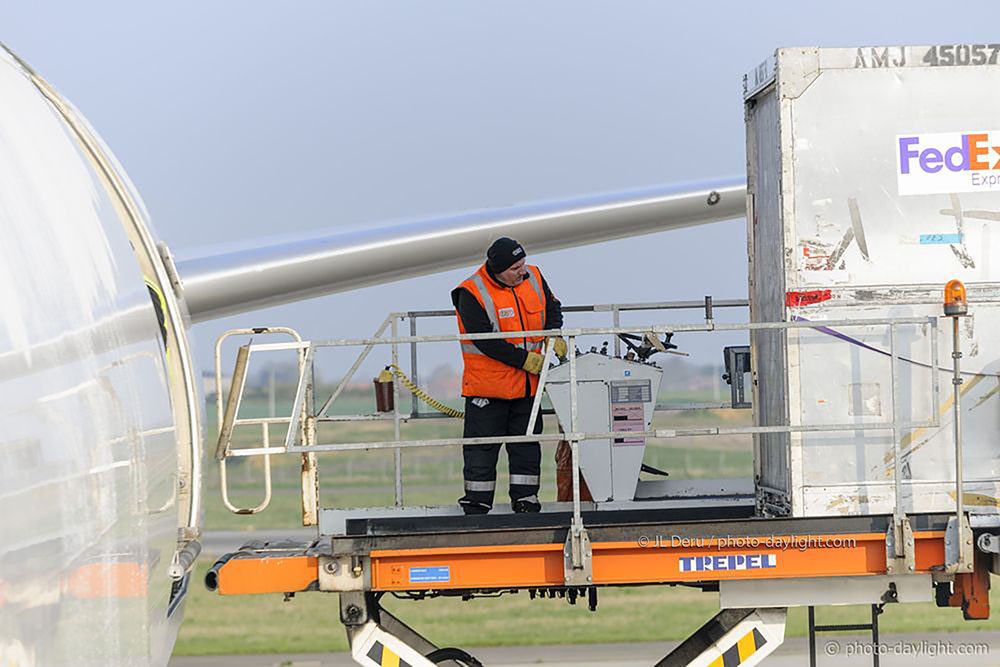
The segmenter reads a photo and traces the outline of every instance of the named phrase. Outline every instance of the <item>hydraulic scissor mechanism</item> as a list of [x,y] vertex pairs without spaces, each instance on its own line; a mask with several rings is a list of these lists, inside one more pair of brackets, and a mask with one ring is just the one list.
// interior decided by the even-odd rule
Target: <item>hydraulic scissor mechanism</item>
[[389,665],[401,667],[427,667],[443,664],[465,667],[482,667],[482,663],[465,651],[457,648],[439,648],[378,604],[383,594],[368,592],[352,592],[340,594],[341,621],[345,624],[354,662],[367,667],[384,667]]

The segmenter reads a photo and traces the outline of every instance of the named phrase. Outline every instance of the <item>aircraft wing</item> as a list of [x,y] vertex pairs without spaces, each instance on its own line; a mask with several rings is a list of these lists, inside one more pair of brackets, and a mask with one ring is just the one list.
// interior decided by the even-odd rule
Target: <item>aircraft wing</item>
[[667,186],[467,213],[266,246],[178,262],[177,267],[187,307],[195,322],[293,301],[471,265],[481,261],[490,242],[503,235],[518,239],[532,254],[745,216],[745,178],[733,178],[681,186]]

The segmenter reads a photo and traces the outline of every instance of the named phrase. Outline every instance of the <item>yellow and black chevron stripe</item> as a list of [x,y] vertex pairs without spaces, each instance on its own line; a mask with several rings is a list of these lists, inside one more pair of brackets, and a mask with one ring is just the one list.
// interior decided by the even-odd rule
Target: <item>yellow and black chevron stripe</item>
[[402,659],[394,652],[389,648],[377,640],[367,654],[367,657],[382,667],[412,667],[408,662]]
[[766,644],[764,636],[759,632],[757,628],[753,628],[752,630],[742,637],[739,641],[724,652],[722,656],[710,663],[709,667],[737,667],[747,660]]

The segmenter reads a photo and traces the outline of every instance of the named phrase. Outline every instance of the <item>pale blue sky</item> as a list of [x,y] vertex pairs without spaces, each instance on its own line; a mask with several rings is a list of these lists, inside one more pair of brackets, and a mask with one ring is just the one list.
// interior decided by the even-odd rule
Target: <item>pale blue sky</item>
[[[780,46],[842,46],[996,41],[998,10],[992,3],[888,2],[469,2],[93,2],[37,2],[0,5],[0,39],[35,67],[84,112],[118,156],[143,196],[158,232],[178,256],[197,253],[200,247],[280,235],[300,236],[463,210],[745,173],[741,76]],[[745,224],[737,221],[534,256],[564,304],[746,296]],[[366,335],[392,310],[449,307],[448,291],[469,271],[464,269],[204,323],[194,329],[200,364],[210,369],[213,338],[228,326],[288,324],[313,339]],[[715,362],[722,341],[683,344]],[[429,359],[459,364],[457,352],[440,346]]]

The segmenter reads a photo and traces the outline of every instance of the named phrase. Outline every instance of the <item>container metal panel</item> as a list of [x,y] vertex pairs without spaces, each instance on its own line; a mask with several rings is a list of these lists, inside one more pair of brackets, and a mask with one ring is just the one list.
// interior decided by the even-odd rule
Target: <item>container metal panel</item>
[[[752,284],[759,285],[764,266],[774,266],[774,252],[781,252],[780,280],[771,277],[771,290],[751,286],[751,311],[755,321],[867,319],[942,315],[943,283],[958,277],[969,289],[971,316],[961,322],[964,380],[962,400],[965,498],[971,512],[996,513],[1000,500],[1000,410],[1000,341],[988,335],[1000,322],[1000,272],[991,259],[1000,247],[1000,234],[992,228],[1000,218],[1000,148],[1000,131],[994,130],[1000,109],[1000,67],[985,48],[960,44],[951,50],[969,55],[962,66],[941,62],[941,47],[883,47],[856,49],[781,49],[776,56],[776,85],[748,102],[749,189],[756,196],[752,243]],[[892,512],[894,462],[892,431],[861,428],[893,419],[888,326],[870,326],[832,332],[790,331],[779,354],[756,342],[753,350],[758,379],[757,423],[773,423],[780,413],[772,401],[781,394],[791,425],[858,423],[860,430],[792,435],[787,456],[765,445],[758,448],[760,482],[772,487],[775,468],[785,466],[792,484],[792,513],[796,516]],[[900,431],[905,511],[948,511],[954,508],[954,449],[950,374],[951,322],[942,318],[938,331],[940,396],[933,397],[929,326],[902,325],[897,329],[898,374],[895,405],[902,422],[940,418],[939,427]],[[768,141],[779,155],[781,236],[765,237],[765,202],[759,193],[771,166],[760,159]],[[781,135],[757,120],[768,97],[776,98]]]
[[[785,316],[783,301],[784,285],[783,233],[781,215],[781,158],[779,148],[779,106],[776,90],[772,87],[759,95],[747,109],[748,139],[748,195],[749,202],[748,245],[751,250],[750,285],[751,321],[783,321]],[[754,416],[756,425],[785,424],[787,419],[787,399],[785,391],[785,331],[753,331],[751,337],[756,381],[754,387]],[[756,476],[761,485],[782,492],[788,491],[788,434],[760,434],[755,437]]]

